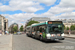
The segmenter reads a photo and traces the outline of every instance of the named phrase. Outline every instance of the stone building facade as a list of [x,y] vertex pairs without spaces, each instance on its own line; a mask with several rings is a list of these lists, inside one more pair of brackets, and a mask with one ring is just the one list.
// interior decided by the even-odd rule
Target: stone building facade
[[65,26],[65,27],[69,27],[69,29],[71,25],[75,25],[75,20],[73,19],[57,19],[54,21],[62,21]]
[[18,28],[18,24],[17,23],[13,23],[13,25],[12,23],[8,29],[10,33],[14,33],[13,29],[16,25]]
[[7,20],[4,16],[0,15],[0,30],[2,30],[2,34],[4,34],[5,31],[8,31],[8,18]]

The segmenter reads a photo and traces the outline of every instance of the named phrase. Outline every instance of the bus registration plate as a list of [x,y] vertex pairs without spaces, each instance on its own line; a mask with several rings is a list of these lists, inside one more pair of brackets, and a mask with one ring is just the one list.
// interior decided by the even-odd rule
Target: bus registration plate
[[58,40],[60,39],[56,39],[54,40]]

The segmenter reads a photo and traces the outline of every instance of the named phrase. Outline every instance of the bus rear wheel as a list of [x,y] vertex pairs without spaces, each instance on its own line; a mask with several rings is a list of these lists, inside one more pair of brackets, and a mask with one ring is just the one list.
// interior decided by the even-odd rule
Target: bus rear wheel
[[29,35],[27,33],[26,35],[29,37]]
[[34,34],[33,36],[32,34],[32,38],[35,38]]

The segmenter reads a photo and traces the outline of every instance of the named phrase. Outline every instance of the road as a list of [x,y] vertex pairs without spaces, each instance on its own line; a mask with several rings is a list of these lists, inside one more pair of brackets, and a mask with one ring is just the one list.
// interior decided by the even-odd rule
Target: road
[[57,41],[45,42],[39,41],[39,40],[28,37],[24,34],[20,35],[13,35],[13,50],[75,50],[75,39],[67,38],[64,39],[66,40]]

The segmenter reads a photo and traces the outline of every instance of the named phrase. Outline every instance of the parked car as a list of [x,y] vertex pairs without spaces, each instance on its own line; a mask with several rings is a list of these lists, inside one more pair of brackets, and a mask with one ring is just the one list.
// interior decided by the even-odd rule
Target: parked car
[[19,35],[23,34],[20,32],[15,33],[18,35]]

